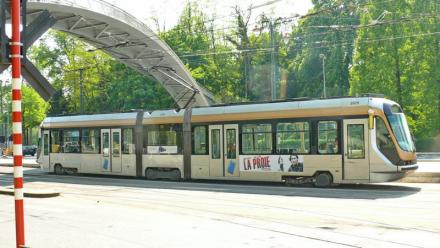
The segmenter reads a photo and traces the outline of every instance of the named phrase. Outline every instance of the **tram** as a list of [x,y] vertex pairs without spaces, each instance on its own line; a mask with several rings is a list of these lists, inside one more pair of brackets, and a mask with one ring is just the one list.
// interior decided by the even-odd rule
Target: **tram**
[[333,184],[386,182],[400,179],[417,168],[415,146],[402,109],[397,103],[383,98],[367,96],[308,100],[290,100],[260,103],[248,103],[199,107],[179,111],[173,110],[140,111],[128,113],[119,113],[47,117],[41,124],[41,147],[38,162],[45,171],[60,174],[68,172],[143,177],[149,179],[201,179],[263,181],[297,183],[311,182],[320,187],[327,187]]

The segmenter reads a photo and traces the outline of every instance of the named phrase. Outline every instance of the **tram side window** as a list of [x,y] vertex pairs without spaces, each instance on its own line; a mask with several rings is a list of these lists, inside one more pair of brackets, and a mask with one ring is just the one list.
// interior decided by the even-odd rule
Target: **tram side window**
[[50,148],[50,152],[53,153],[58,153],[62,152],[61,149],[62,148],[61,141],[61,132],[58,130],[51,130],[50,133],[51,144]]
[[276,136],[277,140],[276,145],[277,145],[276,149],[278,154],[300,154],[309,153],[310,149],[310,141],[309,122],[294,122],[292,123],[278,123],[277,126]]
[[339,152],[338,131],[338,125],[336,121],[319,121],[318,124],[318,150],[320,154],[336,154]]
[[389,132],[384,122],[381,118],[377,117],[376,118],[376,144],[378,148],[393,164],[397,164],[400,160]]
[[241,126],[242,148],[242,154],[272,154],[272,124],[245,124]]
[[347,157],[350,159],[364,159],[365,157],[365,146],[364,129],[364,125],[362,124],[348,124],[347,127]]
[[125,154],[134,154],[135,152],[135,146],[133,140],[134,140],[133,135],[133,129],[131,128],[127,128],[122,130],[122,136],[123,140],[122,147],[122,153]]
[[71,129],[73,130],[63,130],[63,143],[64,153],[79,153],[80,151],[80,141],[79,143],[80,137],[79,130],[75,129]]
[[146,131],[147,135],[146,140],[144,135],[144,144],[147,144],[146,150],[144,146],[144,153],[153,154],[177,154],[181,153],[182,133],[181,129],[181,125],[165,124],[160,125],[151,125],[147,126]]
[[44,133],[43,144],[44,148],[43,146],[43,152],[45,153],[42,153],[46,156],[49,155],[49,145],[48,147],[49,141],[49,135],[46,133]]
[[81,144],[82,153],[93,154],[98,154],[100,151],[100,130],[98,129],[82,129],[82,133]]
[[195,155],[204,155],[208,154],[207,143],[207,126],[196,126],[195,128],[194,126],[193,137],[194,146],[193,153]]
[[211,147],[212,151],[211,158],[214,159],[220,159],[221,157],[221,144],[220,129],[212,129],[211,132]]

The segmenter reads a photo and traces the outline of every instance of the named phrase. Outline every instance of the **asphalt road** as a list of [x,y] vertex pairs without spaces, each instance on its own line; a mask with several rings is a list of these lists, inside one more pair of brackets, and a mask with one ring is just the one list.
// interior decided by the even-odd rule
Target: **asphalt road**
[[[153,181],[119,178],[74,176],[59,176],[43,174],[37,169],[27,169],[25,173],[26,187],[34,189],[57,189],[63,194],[59,197],[42,199],[30,198],[25,199],[26,244],[33,248],[70,247],[267,247],[440,247],[440,184],[394,184],[352,185],[328,189],[300,187],[287,187],[275,184],[257,184],[247,183],[235,184],[220,182],[179,182]],[[0,194],[0,247],[11,247],[15,246],[14,202],[13,197]],[[1,174],[6,170],[4,166],[0,171],[0,186],[11,186],[11,174]]]

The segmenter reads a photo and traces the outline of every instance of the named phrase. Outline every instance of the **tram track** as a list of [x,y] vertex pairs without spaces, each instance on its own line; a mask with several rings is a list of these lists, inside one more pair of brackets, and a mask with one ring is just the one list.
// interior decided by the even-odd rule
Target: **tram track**
[[[262,221],[266,222],[292,226],[292,223],[284,221],[279,221],[279,219],[262,218],[257,216],[244,215],[231,213],[227,213],[219,211],[213,211],[211,207],[214,205],[219,205],[213,202],[210,207],[199,208],[189,207],[187,204],[195,202],[181,199],[188,197],[182,194],[178,204],[168,204],[166,199],[161,201],[157,199],[141,199],[138,197],[123,197],[124,202],[123,206],[127,206],[128,202],[135,207],[142,207],[146,205],[151,206],[157,206],[153,209],[159,210],[174,211],[172,212],[186,215],[188,214],[187,210],[193,211],[190,215],[197,217],[206,217],[207,212],[213,215],[224,215],[224,217],[216,217],[211,219],[250,227],[268,231],[278,231],[259,227],[231,221],[230,219],[241,218],[256,221]],[[309,215],[332,219],[336,222],[346,221],[350,218],[350,222],[353,222],[353,218],[345,216],[338,216],[318,213],[316,212],[293,209],[283,208],[270,205],[256,204],[255,202],[251,204],[254,207],[277,209],[285,210],[303,214],[305,213]],[[386,229],[390,229],[410,231],[428,232],[434,234],[438,234],[438,232],[414,228],[411,228],[370,221],[361,219],[355,219],[355,223],[351,223],[351,226],[370,225]],[[369,236],[350,234],[333,230],[324,230],[329,233],[365,239],[374,240],[378,242],[382,242],[409,247],[423,247],[412,244],[398,242],[391,240],[380,239]],[[106,194],[95,194],[88,194],[88,196],[97,197],[108,197]],[[245,202],[225,200],[235,204],[238,203],[241,205],[250,204]],[[106,202],[113,204],[121,205],[120,202],[107,199]],[[204,197],[205,205],[207,200],[221,200],[217,198]],[[316,231],[317,227],[313,228],[301,226],[301,228],[307,228],[312,231]],[[176,211],[176,209],[185,209],[185,211]],[[171,194],[175,196],[179,194]]]
[[[439,231],[396,225],[348,216],[331,214],[297,208],[292,208],[271,204],[265,204],[258,201],[259,196],[268,196],[264,194],[248,194],[251,198],[242,198],[240,194],[246,193],[237,193],[230,189],[235,187],[270,190],[293,190],[289,188],[270,186],[246,185],[224,185],[200,183],[183,183],[177,188],[175,182],[147,181],[148,186],[139,188],[141,181],[99,177],[100,180],[88,185],[86,181],[90,181],[91,177],[71,176],[58,176],[43,174],[45,175],[28,175],[28,182],[38,182],[42,179],[49,179],[48,182],[42,181],[42,183],[68,184],[63,195],[74,198],[81,198],[89,200],[99,199],[103,202],[124,207],[146,208],[145,206],[158,211],[173,212],[177,214],[194,216],[200,218],[208,218],[217,221],[268,231],[305,238],[306,237],[314,240],[319,238],[312,235],[304,235],[265,227],[269,224],[276,225],[284,225],[296,228],[306,229],[312,232],[316,232],[341,235],[359,239],[372,240],[386,244],[410,247],[424,247],[411,244],[398,242],[388,239],[383,239],[372,236],[358,235],[338,230],[324,223],[342,223],[347,222],[350,227],[369,227],[390,230],[427,233],[438,235]],[[295,225],[295,220],[283,221],[279,218],[264,217],[256,215],[213,210],[215,206],[220,206],[232,208],[248,208],[259,209],[263,212],[268,210],[277,212],[282,211],[292,216],[310,216],[314,218],[324,219],[323,224],[312,227]],[[294,192],[288,195],[282,193],[273,195],[276,199],[296,197]],[[188,197],[187,191],[200,194],[196,202]],[[238,219],[244,219],[248,222],[262,222],[266,224],[258,225],[234,221]],[[354,247],[360,247],[349,243],[334,242],[335,245]],[[293,189],[298,190],[322,191],[324,189],[305,188]],[[69,180],[74,180],[79,187],[70,188]],[[336,190],[340,193],[352,189],[331,189],[331,191]],[[94,187],[101,185],[105,187],[101,189],[96,188],[84,190],[88,187]],[[225,196],[220,193],[237,195],[233,198]],[[221,194],[209,197],[209,192],[214,192]],[[193,204],[200,204],[204,207],[194,207]],[[169,204],[171,197],[176,204]],[[159,188],[159,186],[168,186],[168,188]],[[147,198],[155,195],[154,199]],[[367,192],[369,190],[363,189],[361,191]],[[347,200],[343,199],[335,198],[335,200]],[[333,241],[329,239],[321,242]]]
[[[411,244],[397,242],[390,240],[379,239],[368,236],[350,234],[333,230],[326,230],[304,226],[295,226],[290,223],[277,220],[279,219],[262,218],[255,216],[244,215],[214,211],[209,208],[197,208],[186,206],[178,206],[162,202],[159,208],[157,200],[147,201],[149,200],[141,200],[142,203],[149,202],[148,206],[156,206],[151,209],[161,211],[172,212],[176,214],[189,215],[200,218],[208,218],[215,221],[219,221],[231,224],[238,225],[250,228],[273,232],[293,236],[329,243],[346,246],[347,247],[363,247],[347,243],[336,242],[329,239],[324,239],[307,235],[302,235],[278,230],[271,228],[262,228],[268,224],[285,225],[298,229],[299,228],[303,230],[306,229],[310,232],[317,232],[317,230],[321,233],[325,232],[331,234],[330,236],[337,234],[346,237],[355,237],[359,239],[372,240],[382,243],[388,243],[408,247],[424,247]],[[257,225],[252,225],[238,222],[232,220],[237,218],[241,219],[242,218],[249,222],[253,222],[264,223]],[[128,205],[133,207],[144,208],[146,205],[139,205],[131,203],[129,204],[124,200],[124,208]],[[107,203],[121,205],[121,202],[110,200],[105,201]],[[183,209],[186,211],[176,211],[176,209]],[[139,202],[139,199],[130,199],[134,200]],[[208,213],[212,216],[207,217]],[[187,211],[189,210],[193,211],[190,213]],[[92,195],[96,197],[96,194]],[[340,218],[346,220],[346,218]]]

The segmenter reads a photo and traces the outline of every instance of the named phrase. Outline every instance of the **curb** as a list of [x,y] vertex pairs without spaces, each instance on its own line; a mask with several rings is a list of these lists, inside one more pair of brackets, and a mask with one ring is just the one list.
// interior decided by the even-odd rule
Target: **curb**
[[[35,192],[25,190],[24,193],[24,197],[33,198],[48,198],[60,196],[60,192],[53,192],[45,191],[47,192],[41,191],[42,192],[33,191]],[[13,196],[14,194],[14,189],[10,188],[1,187],[0,190],[0,194]]]
[[440,172],[416,172],[400,180],[399,182],[410,183],[440,183]]

